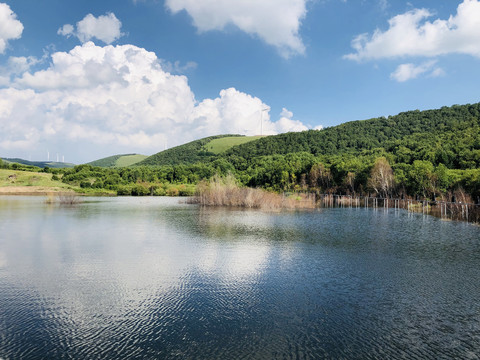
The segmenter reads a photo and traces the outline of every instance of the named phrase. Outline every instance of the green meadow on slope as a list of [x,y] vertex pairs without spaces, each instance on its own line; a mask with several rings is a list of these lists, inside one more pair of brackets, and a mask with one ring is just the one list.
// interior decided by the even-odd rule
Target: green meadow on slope
[[241,145],[261,138],[265,136],[229,136],[215,139],[204,145],[204,149],[217,155],[223,153],[234,146]]
[[116,155],[89,162],[88,165],[102,167],[124,167],[133,165],[147,158],[147,156],[138,154],[125,154],[121,155]]

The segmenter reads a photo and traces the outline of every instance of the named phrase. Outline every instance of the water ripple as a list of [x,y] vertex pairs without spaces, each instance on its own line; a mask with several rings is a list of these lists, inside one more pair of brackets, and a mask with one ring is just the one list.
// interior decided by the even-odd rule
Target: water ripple
[[349,209],[327,209],[317,212],[270,213],[227,209],[202,209],[153,198],[139,203],[132,199],[110,199],[84,204],[67,212],[57,208],[46,211],[42,203],[29,207],[17,199],[0,209],[0,228],[9,221],[16,224],[0,240],[0,359],[310,359],[452,359],[478,359],[480,346],[480,264],[480,229],[474,226],[399,212]]

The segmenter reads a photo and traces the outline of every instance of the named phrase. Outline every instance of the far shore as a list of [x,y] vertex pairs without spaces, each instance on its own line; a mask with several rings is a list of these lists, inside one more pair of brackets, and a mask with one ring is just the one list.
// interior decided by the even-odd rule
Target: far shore
[[77,193],[72,190],[68,190],[60,188],[49,187],[35,186],[5,186],[0,188],[0,195],[27,195],[31,196],[34,195],[41,196],[45,196],[53,194],[68,194],[83,195],[85,194]]

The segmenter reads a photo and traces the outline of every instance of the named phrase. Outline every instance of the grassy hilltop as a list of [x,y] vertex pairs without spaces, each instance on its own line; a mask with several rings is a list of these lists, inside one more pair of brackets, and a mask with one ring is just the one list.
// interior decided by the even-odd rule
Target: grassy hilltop
[[122,155],[116,155],[89,162],[88,165],[102,167],[124,167],[133,165],[142,161],[148,157],[146,155],[134,154],[124,154]]

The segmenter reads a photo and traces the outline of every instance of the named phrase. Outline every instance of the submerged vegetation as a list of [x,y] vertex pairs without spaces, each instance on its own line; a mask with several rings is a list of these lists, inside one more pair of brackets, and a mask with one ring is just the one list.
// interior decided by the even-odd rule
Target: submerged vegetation
[[82,203],[82,199],[75,193],[70,192],[68,193],[49,193],[45,201],[48,204],[55,204],[72,206],[75,205]]

